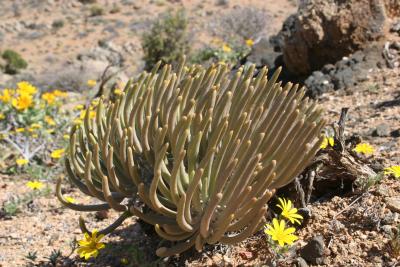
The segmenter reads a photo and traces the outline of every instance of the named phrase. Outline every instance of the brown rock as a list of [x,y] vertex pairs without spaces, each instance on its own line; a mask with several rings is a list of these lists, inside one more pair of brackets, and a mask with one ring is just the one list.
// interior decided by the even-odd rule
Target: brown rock
[[386,201],[387,206],[390,210],[394,212],[399,212],[400,214],[400,196],[393,196],[395,197],[391,197],[385,198],[385,203]]
[[333,63],[339,60],[343,57],[365,46],[372,40],[376,40],[383,35],[383,28],[386,18],[384,0],[350,0],[346,1],[338,0],[311,0],[306,4],[300,5],[299,10],[296,14],[288,18],[280,35],[281,40],[280,45],[284,58],[284,62],[289,71],[298,75],[303,75],[311,73],[311,71],[319,69],[324,65],[328,63]]

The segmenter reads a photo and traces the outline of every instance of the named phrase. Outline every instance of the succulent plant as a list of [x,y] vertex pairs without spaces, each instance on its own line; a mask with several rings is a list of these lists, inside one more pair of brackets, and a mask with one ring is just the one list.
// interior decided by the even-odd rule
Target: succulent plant
[[[159,236],[172,242],[172,246],[159,248],[155,253],[162,257],[181,253],[193,246],[200,251],[206,243],[211,244],[218,242],[231,244],[242,241],[260,229],[265,222],[268,201],[277,189],[291,182],[313,158],[323,139],[319,135],[325,121],[321,117],[321,109],[304,97],[304,90],[289,83],[283,87],[277,81],[280,69],[268,80],[266,67],[262,69],[255,75],[255,66],[243,67],[232,74],[224,64],[215,65],[205,69],[200,66],[186,67],[183,60],[175,74],[167,64],[158,72],[159,64],[149,73],[144,72],[137,79],[129,81],[122,95],[112,104],[101,99],[96,110],[96,117],[92,120],[87,113],[83,126],[73,126],[70,136],[69,153],[66,164],[69,180],[84,193],[100,200],[104,204],[84,205],[70,203],[61,195],[61,178],[57,185],[57,196],[66,207],[81,211],[97,211],[111,208],[123,213],[114,223],[99,233],[108,234],[129,217],[135,216],[152,225]],[[84,232],[89,232],[82,218],[79,225]]]

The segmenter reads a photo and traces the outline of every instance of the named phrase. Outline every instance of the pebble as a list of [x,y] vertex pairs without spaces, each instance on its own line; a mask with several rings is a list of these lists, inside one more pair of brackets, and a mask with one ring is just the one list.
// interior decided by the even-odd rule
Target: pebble
[[305,260],[303,258],[299,257],[295,260],[297,261],[296,264],[297,267],[307,267],[309,266]]
[[393,233],[392,226],[390,225],[384,225],[382,226],[381,227],[381,228],[385,236],[390,238],[391,237]]
[[307,261],[313,264],[322,264],[324,260],[324,252],[325,246],[323,237],[319,235],[314,237],[308,242],[306,246],[305,246],[300,250],[300,254],[302,258],[303,258]]
[[389,197],[385,198],[385,203],[386,201],[387,206],[391,211],[396,212],[400,212],[400,196],[395,196],[393,197]]
[[375,137],[386,137],[390,135],[390,130],[389,125],[385,123],[380,123],[382,124],[377,125],[375,129],[372,132],[372,136]]

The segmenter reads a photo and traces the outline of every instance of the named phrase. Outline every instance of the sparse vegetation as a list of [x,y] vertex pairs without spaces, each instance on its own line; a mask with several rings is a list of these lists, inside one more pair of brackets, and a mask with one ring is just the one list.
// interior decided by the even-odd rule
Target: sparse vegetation
[[226,63],[232,66],[238,63],[240,59],[244,58],[250,51],[250,46],[243,45],[237,46],[225,43],[219,40],[215,45],[206,47],[198,51],[192,55],[191,60],[194,63],[198,64],[207,65],[211,63]]
[[241,7],[232,10],[226,13],[222,16],[217,18],[217,19],[212,25],[213,29],[209,29],[214,32],[214,34],[222,39],[226,42],[236,43],[239,44],[246,40],[250,39],[255,40],[260,37],[264,35],[269,28],[269,21],[273,18],[265,11],[261,10],[254,7]]
[[90,16],[93,17],[97,16],[101,16],[105,14],[105,11],[103,7],[99,5],[95,4],[91,6],[89,12],[90,12]]
[[33,263],[36,261],[37,257],[37,251],[29,251],[27,255],[25,257]]
[[182,9],[175,12],[170,11],[160,16],[153,24],[149,32],[144,34],[142,38],[142,46],[144,51],[145,69],[150,70],[158,61],[162,61],[163,63],[176,64],[183,55],[189,53],[190,45],[189,47],[188,25],[188,21],[185,10]]
[[21,212],[22,208],[32,201],[34,199],[41,196],[49,196],[51,189],[48,187],[43,188],[45,189],[39,190],[33,190],[21,196],[15,196],[13,197],[9,200],[4,203],[3,204],[2,210],[3,216],[14,216]]
[[13,50],[9,49],[3,51],[1,57],[6,61],[6,65],[4,67],[4,72],[10,74],[14,74],[18,73],[21,69],[23,69],[27,68],[28,64],[22,57],[20,54]]
[[52,28],[56,29],[56,30],[61,28],[64,27],[65,22],[64,21],[63,19],[58,19],[54,21],[53,20],[52,27]]

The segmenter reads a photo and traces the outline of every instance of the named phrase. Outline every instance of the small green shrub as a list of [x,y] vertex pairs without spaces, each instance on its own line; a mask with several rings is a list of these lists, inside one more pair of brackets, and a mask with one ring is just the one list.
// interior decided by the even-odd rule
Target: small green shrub
[[14,199],[13,199],[4,203],[3,206],[3,213],[7,216],[14,216],[18,213],[20,212],[20,199],[16,198]]
[[62,19],[57,19],[53,21],[52,26],[53,29],[59,29],[63,27],[64,27],[64,20]]
[[30,263],[34,263],[36,261],[37,257],[37,251],[29,251],[27,255],[24,257],[32,262]]
[[181,9],[175,13],[167,12],[155,21],[150,31],[143,36],[142,41],[142,46],[144,51],[145,69],[149,70],[160,60],[164,63],[172,64],[176,63],[183,54],[187,54],[189,51],[189,41],[187,29],[188,27],[188,20],[185,11]]
[[14,74],[18,73],[20,69],[26,69],[28,65],[26,61],[22,58],[20,54],[10,49],[6,49],[2,54],[2,58],[6,61],[5,69],[5,73],[10,74]]
[[96,16],[100,16],[104,15],[105,11],[104,8],[98,5],[92,5],[90,8],[90,16],[92,17]]

